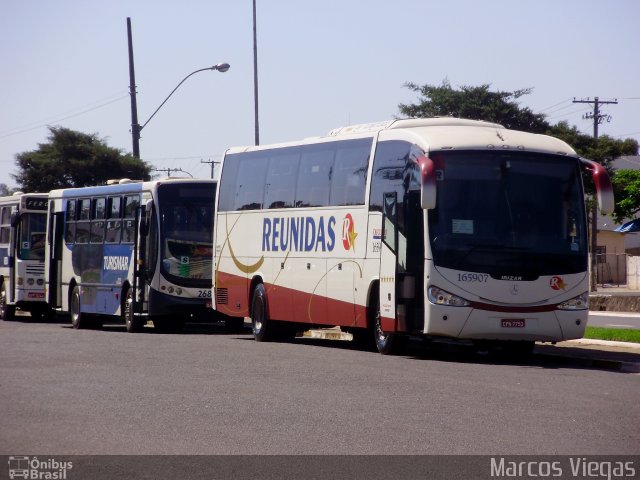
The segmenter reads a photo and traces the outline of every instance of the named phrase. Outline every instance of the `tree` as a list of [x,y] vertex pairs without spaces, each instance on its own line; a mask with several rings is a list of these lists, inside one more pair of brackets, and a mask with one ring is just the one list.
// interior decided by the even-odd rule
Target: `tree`
[[531,92],[531,88],[507,92],[500,91],[492,92],[489,84],[478,86],[462,86],[459,90],[453,89],[446,79],[441,86],[426,85],[420,86],[413,83],[406,83],[405,86],[421,95],[420,104],[399,104],[399,110],[405,116],[415,118],[425,118],[443,116],[481,120],[499,123],[510,129],[521,130],[536,133],[544,133],[549,127],[542,114],[535,114],[529,108],[519,106],[517,99]]
[[106,145],[105,141],[98,138],[97,134],[87,134],[60,127],[49,127],[50,133],[47,143],[39,144],[37,150],[25,152],[16,155],[18,174],[11,174],[21,189],[26,192],[46,192],[52,189],[98,185],[104,184],[108,179],[125,178],[148,180],[151,168],[147,163]]
[[11,195],[11,191],[7,185],[3,183],[0,183],[0,197]]
[[640,210],[640,171],[636,170],[616,170],[612,178],[614,190],[614,195],[617,200],[613,216],[615,221],[619,223],[623,222],[625,218],[634,218]]

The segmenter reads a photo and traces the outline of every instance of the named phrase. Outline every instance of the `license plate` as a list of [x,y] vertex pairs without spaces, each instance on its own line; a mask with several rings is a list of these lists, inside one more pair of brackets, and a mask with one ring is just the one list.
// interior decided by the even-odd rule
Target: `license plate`
[[523,319],[502,319],[501,324],[503,328],[524,328],[525,326],[525,320]]

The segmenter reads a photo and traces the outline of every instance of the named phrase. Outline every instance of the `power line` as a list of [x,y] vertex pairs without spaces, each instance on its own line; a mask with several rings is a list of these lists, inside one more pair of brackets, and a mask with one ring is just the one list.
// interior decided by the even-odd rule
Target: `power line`
[[19,129],[14,129],[6,130],[4,131],[9,133],[0,134],[0,139],[5,138],[23,133],[45,127],[53,123],[59,122],[82,115],[101,108],[121,100],[128,97],[128,95],[124,95],[106,102],[73,114],[61,117],[51,117],[51,120],[44,123],[40,123],[36,125],[32,124],[27,124],[32,126],[18,127]]
[[552,109],[558,106],[568,102],[570,103],[571,102],[571,98],[568,98],[548,107],[542,109],[538,111],[538,113],[542,113],[548,110]]

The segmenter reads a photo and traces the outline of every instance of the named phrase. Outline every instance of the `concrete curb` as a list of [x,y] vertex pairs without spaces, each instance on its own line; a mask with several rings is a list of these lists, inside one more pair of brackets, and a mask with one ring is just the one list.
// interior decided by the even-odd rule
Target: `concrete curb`
[[564,344],[587,345],[594,345],[611,347],[622,348],[626,348],[640,351],[640,343],[627,342],[615,341],[610,341],[604,340],[583,338],[579,339],[569,340],[559,343]]

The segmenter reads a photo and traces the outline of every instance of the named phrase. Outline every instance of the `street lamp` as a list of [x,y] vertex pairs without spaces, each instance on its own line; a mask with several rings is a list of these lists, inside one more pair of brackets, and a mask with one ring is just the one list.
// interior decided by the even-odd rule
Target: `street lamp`
[[[132,98],[132,128],[131,128],[133,147],[133,156],[140,159],[139,150],[139,146],[140,134],[143,129],[182,84],[189,78],[195,74],[204,71],[211,70],[223,73],[228,71],[231,66],[227,63],[221,63],[208,67],[196,70],[187,75],[171,92],[157,108],[149,118],[148,120],[141,125],[137,121],[137,111],[135,89],[133,85],[131,94]],[[133,114],[134,110],[136,111],[135,115]]]

